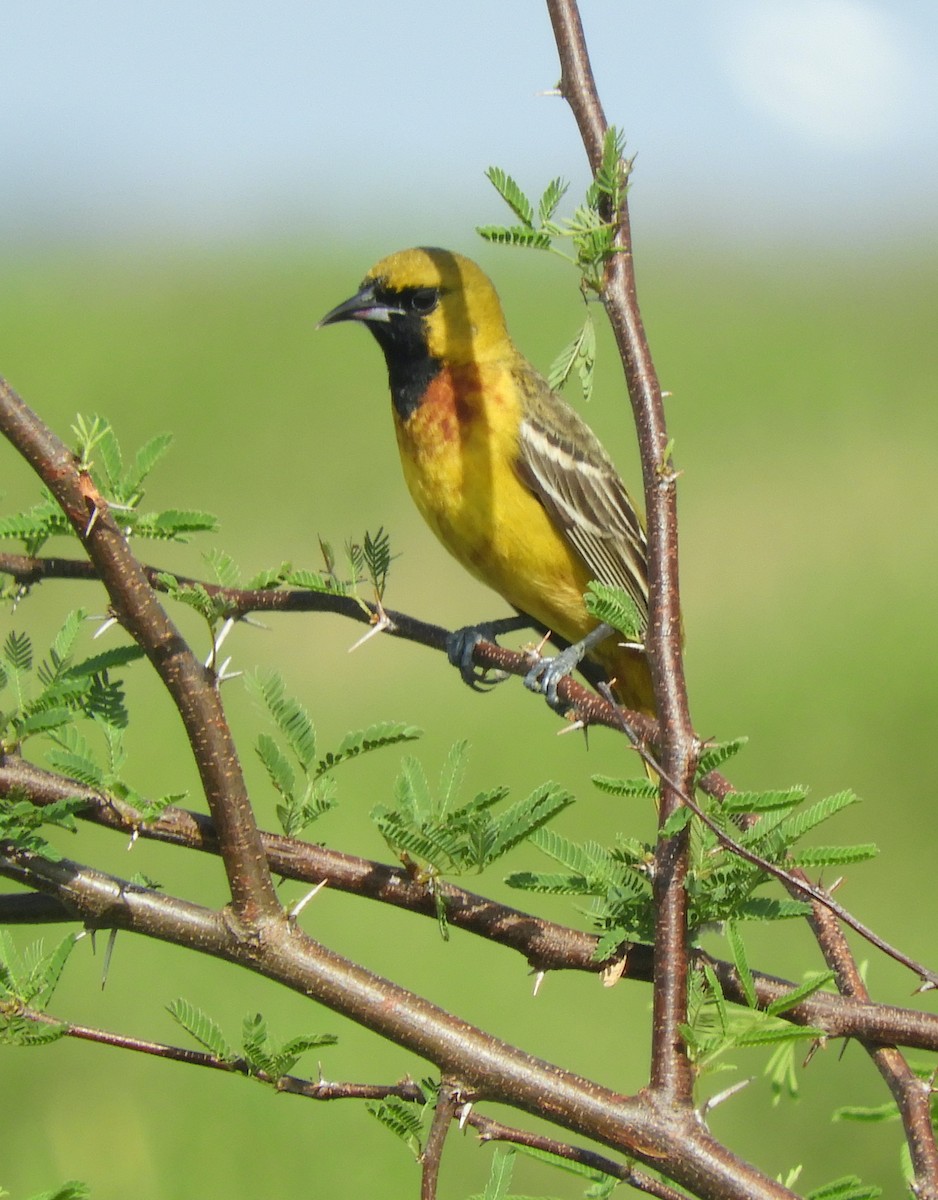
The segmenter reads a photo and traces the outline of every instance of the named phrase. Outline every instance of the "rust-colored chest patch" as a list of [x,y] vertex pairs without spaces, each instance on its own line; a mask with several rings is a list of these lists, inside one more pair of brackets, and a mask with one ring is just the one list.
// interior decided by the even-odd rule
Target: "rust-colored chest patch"
[[477,367],[471,365],[466,367],[444,367],[431,381],[418,407],[400,425],[407,440],[420,447],[450,446],[454,443],[464,443],[474,432],[475,423],[484,413],[482,386]]

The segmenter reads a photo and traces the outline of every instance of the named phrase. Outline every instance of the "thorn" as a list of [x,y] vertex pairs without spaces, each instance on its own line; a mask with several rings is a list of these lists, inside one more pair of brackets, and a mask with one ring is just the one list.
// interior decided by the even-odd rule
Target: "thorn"
[[562,97],[563,93],[559,87],[556,86],[551,88],[538,91],[534,93],[535,97]]
[[239,618],[243,624],[262,629],[267,630],[271,628],[269,624],[265,623],[250,615],[244,615]]
[[753,1081],[755,1077],[751,1077],[738,1082],[707,1100],[700,1111],[701,1117],[705,1117],[707,1113],[734,1096],[749,1086]]
[[287,915],[289,919],[296,920],[303,909],[328,883],[328,879],[323,879],[302,897],[288,910]]
[[230,680],[243,676],[243,671],[228,672],[228,668],[232,660],[231,656],[228,656],[216,671],[216,683],[219,685]]
[[565,725],[557,731],[557,736],[565,735],[583,728],[584,732],[587,728],[585,721],[579,718],[577,718]]
[[533,652],[536,656],[539,659],[543,657],[543,652],[550,640],[550,634],[548,631],[535,646]]
[[204,663],[205,668],[209,668],[216,662],[218,653],[221,647],[233,628],[235,623],[235,618],[227,617],[214,639],[210,653]]
[[95,640],[103,635],[119,622],[115,616],[108,616],[102,620],[102,623],[93,635],[92,640]]
[[845,880],[845,876],[840,876],[829,885],[827,886],[826,890],[829,895],[833,895],[836,890],[841,887]]
[[469,1117],[471,1114],[473,1106],[472,1102],[468,1101],[459,1107],[458,1126],[460,1130],[464,1129]]
[[83,536],[86,540],[90,535],[97,521],[100,514],[100,508],[96,502],[93,506],[91,514],[84,530]]
[[532,994],[536,998],[538,994],[546,976],[546,971],[542,970],[536,971]]
[[139,828],[135,825],[129,839],[127,847],[127,852],[130,852],[134,848],[139,836]]
[[111,959],[118,931],[116,927],[110,930],[105,950],[102,969],[101,990],[104,991],[108,978]]
[[374,636],[386,630],[394,628],[392,620],[381,609],[375,624],[370,627],[362,637],[349,647],[348,652],[351,653],[361,646]]

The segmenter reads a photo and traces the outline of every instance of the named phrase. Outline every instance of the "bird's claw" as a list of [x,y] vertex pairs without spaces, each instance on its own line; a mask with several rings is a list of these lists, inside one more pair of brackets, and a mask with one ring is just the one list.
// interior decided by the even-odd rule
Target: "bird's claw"
[[532,691],[543,694],[549,707],[556,712],[563,714],[572,706],[558,696],[558,688],[561,680],[569,676],[578,666],[584,655],[578,645],[573,645],[555,656],[541,657],[536,660],[524,678],[524,685]]
[[450,663],[458,669],[464,682],[475,691],[487,692],[508,677],[506,672],[492,670],[486,667],[481,667],[474,662],[473,651],[481,641],[493,641],[498,631],[488,623],[474,626],[466,626],[455,631],[448,636],[446,646],[447,655]]

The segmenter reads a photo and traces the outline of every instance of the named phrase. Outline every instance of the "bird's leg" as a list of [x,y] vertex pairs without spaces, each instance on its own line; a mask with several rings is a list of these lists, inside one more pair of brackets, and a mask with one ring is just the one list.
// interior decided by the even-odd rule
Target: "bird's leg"
[[528,672],[524,679],[525,686],[532,690],[543,694],[551,708],[558,712],[567,707],[558,697],[557,690],[560,680],[572,673],[591,649],[615,632],[612,626],[602,623],[577,642],[572,644],[555,656],[539,658]]
[[463,627],[453,632],[448,636],[446,648],[450,663],[458,668],[463,681],[477,691],[489,690],[508,676],[499,672],[487,679],[490,669],[477,666],[473,660],[473,651],[476,645],[482,641],[494,642],[499,635],[531,626],[531,619],[523,614]]

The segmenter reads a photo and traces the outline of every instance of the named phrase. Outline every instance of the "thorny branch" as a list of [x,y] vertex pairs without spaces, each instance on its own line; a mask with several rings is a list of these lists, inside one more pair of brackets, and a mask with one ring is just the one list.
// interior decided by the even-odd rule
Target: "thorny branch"
[[[639,442],[644,485],[649,557],[649,621],[645,640],[655,686],[656,707],[660,725],[659,758],[662,768],[660,819],[662,825],[681,804],[681,793],[692,792],[699,744],[690,717],[682,655],[675,472],[667,464],[668,439],[662,395],[638,305],[627,199],[623,198],[619,212],[607,214],[616,224],[614,250],[605,269],[602,296],[623,364]],[[688,867],[689,835],[687,828],[673,837],[659,837],[654,874],[656,973],[653,997],[651,1088],[663,1103],[691,1107],[693,1081],[690,1063],[679,1029],[687,1015],[689,972],[687,924],[688,898],[684,883]],[[608,126],[594,79],[576,0],[546,0],[561,62],[560,92],[571,107],[594,174],[599,170]]]
[[[598,936],[565,926],[473,893],[445,880],[436,884],[445,899],[448,924],[520,953],[534,972],[569,970],[601,974],[614,967],[618,978],[651,982],[653,969],[653,947],[627,943],[605,960],[596,959]],[[391,866],[279,834],[260,833],[271,872],[281,878],[313,885],[325,883],[333,889],[437,920],[435,900],[424,883],[413,878],[400,866]],[[80,816],[128,836],[154,840],[205,853],[218,854],[218,841],[210,817],[169,805],[155,821],[145,821],[119,801],[15,758],[0,765],[0,796],[27,795],[38,806],[78,795],[89,803]],[[829,1037],[855,1037],[869,1042],[938,1050],[938,1016],[846,995],[816,992],[782,1014],[787,1021],[823,1028]],[[0,895],[0,921],[10,924],[72,921],[75,916],[50,896]],[[747,999],[733,964],[696,952],[694,961],[705,961],[714,969],[726,999],[745,1006]],[[759,1008],[766,1008],[793,990],[795,982],[756,971],[752,974]]]

